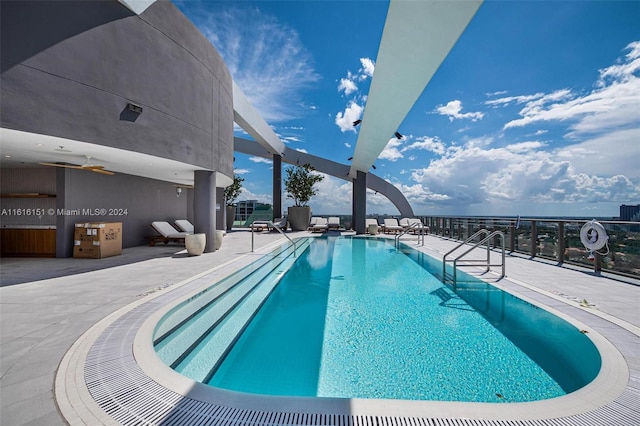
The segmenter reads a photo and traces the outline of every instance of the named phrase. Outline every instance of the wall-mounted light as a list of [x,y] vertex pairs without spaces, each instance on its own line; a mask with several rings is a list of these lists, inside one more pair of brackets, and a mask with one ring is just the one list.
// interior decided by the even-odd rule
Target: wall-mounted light
[[395,137],[399,140],[401,140],[403,137],[403,135],[396,131],[394,134]]
[[362,121],[363,120],[359,119],[355,121],[354,120],[353,125],[354,127],[361,123]]
[[182,188],[181,187],[177,187],[176,190],[177,197],[181,197],[180,196],[182,192]]
[[143,107],[132,103],[127,103],[127,108],[128,110],[138,114],[141,114],[143,110]]

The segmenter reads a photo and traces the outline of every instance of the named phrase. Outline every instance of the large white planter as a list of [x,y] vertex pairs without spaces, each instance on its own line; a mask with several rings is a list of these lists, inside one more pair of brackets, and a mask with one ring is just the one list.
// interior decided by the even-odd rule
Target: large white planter
[[185,237],[185,246],[189,255],[192,256],[197,256],[201,255],[204,251],[206,244],[206,235],[203,233],[196,234],[192,234]]
[[219,250],[222,244],[223,238],[225,234],[225,231],[220,230],[216,230],[215,235],[215,249],[216,251]]

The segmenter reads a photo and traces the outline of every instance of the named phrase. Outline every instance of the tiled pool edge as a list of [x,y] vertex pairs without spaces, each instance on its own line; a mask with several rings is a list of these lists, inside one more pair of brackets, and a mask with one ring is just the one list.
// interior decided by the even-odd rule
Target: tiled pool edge
[[[140,420],[143,413],[152,424],[164,419],[170,424],[171,419],[182,422],[178,415],[200,412],[202,421],[208,420],[213,424],[222,420],[241,420],[245,424],[366,424],[370,422],[429,424],[436,419],[448,418],[451,425],[505,424],[500,419],[512,419],[522,417],[522,409],[526,404],[537,412],[549,412],[556,405],[566,405],[570,396],[534,403],[506,404],[498,406],[491,404],[492,417],[484,413],[460,412],[458,403],[431,403],[404,401],[340,400],[334,401],[313,399],[296,398],[288,400],[280,410],[273,410],[276,398],[256,398],[223,390],[217,391],[205,385],[195,384],[170,370],[160,362],[152,362],[155,353],[141,328],[154,324],[152,318],[169,303],[165,298],[176,299],[194,289],[192,285],[178,293],[177,285],[139,301],[111,315],[93,328],[79,339],[60,365],[58,376],[67,379],[60,387],[56,377],[56,395],[61,411],[71,424],[113,424],[117,421],[123,424]],[[582,425],[587,424],[630,424],[638,415],[639,380],[637,371],[633,371],[621,394],[607,397],[611,402],[588,413],[563,417],[556,422],[548,417],[544,424]],[[84,381],[84,369],[77,367],[87,363],[87,377],[96,377],[89,385],[95,393],[97,384],[107,386],[101,390],[103,397],[99,404],[92,398]],[[148,404],[149,408],[135,414],[124,406],[126,402],[110,396],[124,391],[129,393],[128,399],[135,404]],[[99,370],[102,362],[109,366],[109,372],[120,370],[113,384],[104,383]],[[511,420],[509,424],[537,424],[522,418],[521,421]],[[443,415],[443,408],[453,408],[452,415]],[[503,408],[507,408],[505,417],[494,415]],[[127,389],[123,388],[121,380],[129,381]],[[114,417],[108,416],[102,407],[106,407]],[[390,413],[400,408],[403,415]],[[559,300],[566,306],[570,305],[567,300]],[[333,414],[322,414],[323,408]],[[474,404],[474,408],[481,408],[482,404]],[[414,412],[410,415],[404,415],[409,410]],[[588,399],[582,403],[594,403]],[[113,352],[116,347],[123,350]],[[290,405],[295,403],[297,410]]]

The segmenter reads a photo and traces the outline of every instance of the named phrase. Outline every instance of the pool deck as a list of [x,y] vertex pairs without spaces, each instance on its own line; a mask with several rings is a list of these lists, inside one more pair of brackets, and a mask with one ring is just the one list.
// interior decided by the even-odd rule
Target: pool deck
[[[0,258],[0,372],[0,425],[63,425],[67,423],[60,413],[54,394],[56,370],[72,345],[95,324],[133,303],[140,303],[160,292],[167,292],[189,278],[216,268],[221,271],[241,258],[248,260],[258,255],[259,250],[286,240],[277,232],[254,234],[256,254],[251,254],[251,232],[235,231],[227,235],[219,251],[196,257],[188,257],[182,247],[174,245],[125,249],[122,256],[103,259],[26,259]],[[557,265],[552,262],[515,255],[507,257],[507,279],[518,286],[552,298],[561,304],[580,309],[585,315],[580,321],[588,317],[596,317],[625,333],[621,340],[615,342],[631,372],[628,387],[640,397],[640,310],[640,281],[603,274],[599,277],[584,269]],[[457,243],[439,237],[427,236],[423,248],[407,237],[406,244],[439,258]],[[630,424],[640,424],[640,404],[637,397],[623,407]],[[290,233],[291,237],[312,235],[306,232]],[[82,424],[81,419],[68,419],[71,424]],[[581,309],[579,305],[585,299],[589,305]]]

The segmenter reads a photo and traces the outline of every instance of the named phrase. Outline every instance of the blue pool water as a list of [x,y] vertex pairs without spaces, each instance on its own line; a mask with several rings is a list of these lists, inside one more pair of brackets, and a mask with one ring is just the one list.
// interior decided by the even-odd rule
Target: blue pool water
[[[546,399],[572,392],[593,380],[600,370],[600,355],[590,339],[573,326],[546,311],[470,277],[454,289],[437,279],[442,263],[409,248],[398,251],[388,240],[368,238],[316,238],[281,279],[230,349],[220,356],[220,348],[210,349],[218,355],[189,354],[170,364],[178,371],[214,386],[244,392],[274,395],[491,402],[516,402]],[[194,353],[214,346],[205,340],[191,348]],[[155,346],[163,358],[163,348],[161,343]]]

